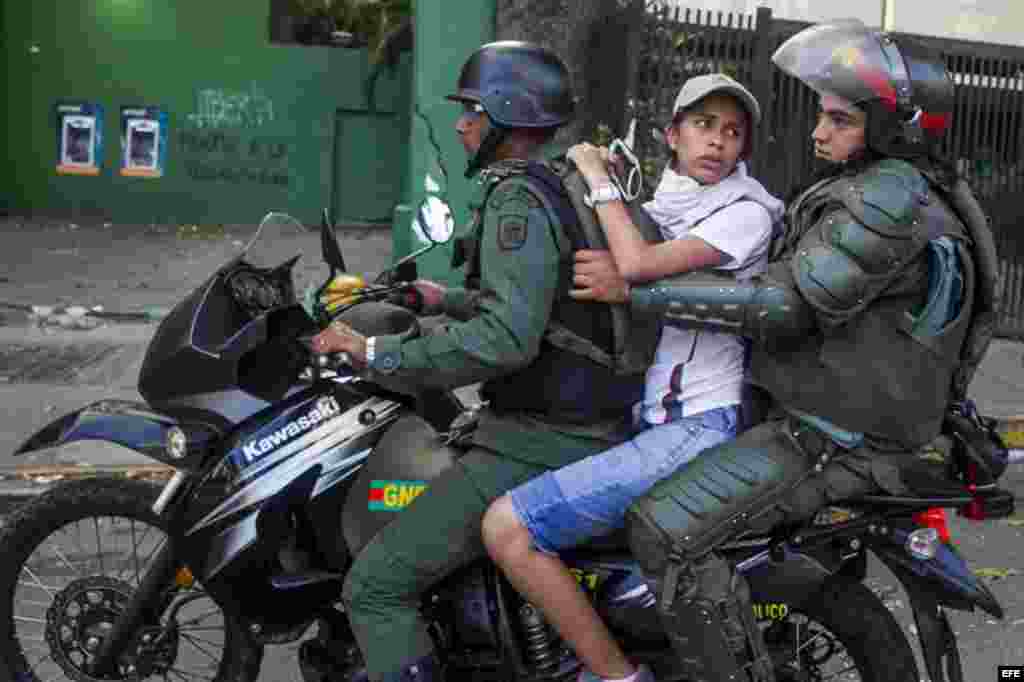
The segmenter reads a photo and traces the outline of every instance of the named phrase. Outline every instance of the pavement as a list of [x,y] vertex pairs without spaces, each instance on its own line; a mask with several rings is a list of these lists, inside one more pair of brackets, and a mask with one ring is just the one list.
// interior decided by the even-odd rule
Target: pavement
[[[12,453],[32,434],[60,416],[97,400],[113,398],[141,400],[135,386],[143,355],[160,315],[203,281],[214,269],[237,253],[254,233],[255,225],[130,225],[0,217],[0,392],[0,514],[63,478],[100,474],[165,478],[169,470],[125,448],[91,441],[13,458]],[[978,524],[951,515],[952,534],[973,568],[984,575],[1008,614],[1000,623],[980,613],[953,612],[951,616],[965,659],[965,680],[992,679],[996,666],[1024,664],[1024,522],[1024,510],[1010,520]],[[996,339],[969,390],[983,412],[998,417],[1013,446],[1024,449],[1024,343]],[[390,262],[391,238],[389,230],[339,230],[343,254],[352,271],[374,276]],[[903,594],[885,568],[873,562],[869,581],[910,634],[915,627]],[[294,670],[291,651],[267,661],[261,680],[285,679],[283,670]],[[1002,480],[1002,485],[1024,498],[1024,461],[1015,461]],[[124,322],[85,315],[99,307],[103,313],[135,313]]]

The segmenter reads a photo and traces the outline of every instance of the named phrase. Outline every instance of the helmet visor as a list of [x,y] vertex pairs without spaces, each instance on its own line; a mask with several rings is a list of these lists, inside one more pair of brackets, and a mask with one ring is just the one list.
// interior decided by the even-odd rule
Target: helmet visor
[[821,94],[836,95],[856,104],[880,98],[890,109],[895,109],[898,103],[909,96],[909,84],[904,63],[895,45],[875,29],[869,28],[858,20],[850,19],[819,24],[808,28],[791,37],[778,48],[772,58],[773,63],[786,73],[796,78]]

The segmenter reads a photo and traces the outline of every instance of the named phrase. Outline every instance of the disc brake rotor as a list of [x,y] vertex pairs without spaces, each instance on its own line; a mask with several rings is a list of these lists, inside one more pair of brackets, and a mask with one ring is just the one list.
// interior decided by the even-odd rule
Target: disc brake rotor
[[177,655],[178,641],[176,634],[160,628],[148,628],[138,633],[134,649],[129,649],[118,665],[119,673],[114,677],[97,678],[86,672],[112,630],[118,616],[126,609],[134,591],[133,587],[125,582],[101,576],[94,576],[72,581],[56,595],[47,611],[45,637],[53,659],[70,679],[76,682],[108,682],[112,680],[135,682],[146,676],[163,673],[172,666]]

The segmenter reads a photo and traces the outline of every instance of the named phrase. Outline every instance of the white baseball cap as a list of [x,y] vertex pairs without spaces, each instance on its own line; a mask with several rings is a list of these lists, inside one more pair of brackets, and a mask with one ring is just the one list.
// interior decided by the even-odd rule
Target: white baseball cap
[[690,78],[683,85],[676,99],[673,109],[673,118],[680,110],[691,106],[712,93],[723,92],[733,95],[738,99],[747,111],[751,119],[752,127],[756,127],[760,123],[761,111],[757,100],[752,93],[737,81],[722,73],[715,73]]

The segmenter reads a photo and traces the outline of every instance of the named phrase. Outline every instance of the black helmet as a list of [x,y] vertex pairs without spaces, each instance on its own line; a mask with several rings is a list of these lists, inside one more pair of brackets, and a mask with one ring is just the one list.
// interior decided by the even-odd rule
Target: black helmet
[[550,50],[532,43],[516,41],[501,41],[486,44],[476,50],[465,63],[460,74],[456,93],[446,96],[452,100],[479,103],[494,123],[505,128],[521,127],[536,128],[560,126],[573,118],[574,102],[568,69],[559,57]]
[[934,149],[951,125],[954,100],[954,87],[942,59],[922,44],[905,37],[896,37],[867,27],[858,20],[843,20],[812,26],[793,36],[779,47],[771,59],[780,69],[822,94],[830,94],[847,100],[866,111],[868,117],[866,139],[868,147],[882,155],[911,158],[923,155]]

